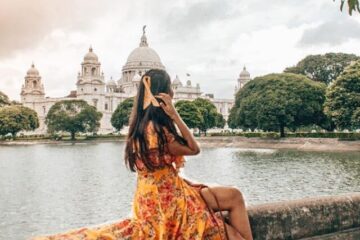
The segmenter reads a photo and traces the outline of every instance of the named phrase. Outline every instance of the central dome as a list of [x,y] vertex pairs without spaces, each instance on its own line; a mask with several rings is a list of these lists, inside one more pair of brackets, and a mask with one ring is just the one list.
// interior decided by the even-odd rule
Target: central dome
[[156,69],[160,69],[165,70],[165,68],[161,61],[160,57],[159,56],[156,52],[155,50],[148,46],[147,38],[144,31],[140,42],[139,47],[135,48],[130,54],[127,59],[126,63],[123,67],[123,71],[134,71],[144,73],[145,71],[146,70],[155,68]]
[[159,55],[153,49],[149,47],[138,47],[131,52],[127,60],[127,65],[128,63],[145,62],[156,63],[162,65]]

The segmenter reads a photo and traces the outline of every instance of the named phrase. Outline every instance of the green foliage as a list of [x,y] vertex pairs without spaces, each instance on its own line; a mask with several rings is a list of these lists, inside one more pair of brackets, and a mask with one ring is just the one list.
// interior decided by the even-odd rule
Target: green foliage
[[183,120],[189,128],[199,128],[203,122],[203,118],[200,110],[197,105],[193,102],[185,100],[181,100],[177,102],[176,101],[175,107],[177,111]]
[[125,126],[129,124],[129,120],[130,116],[134,103],[134,98],[130,98],[126,99],[118,105],[116,109],[112,115],[111,119],[111,123],[114,128],[118,131],[119,131]]
[[216,127],[219,128],[224,128],[224,127],[226,123],[225,119],[224,119],[222,114],[221,113],[217,113],[216,120]]
[[9,106],[5,106],[0,108],[0,135],[12,134],[14,139],[19,131],[27,131],[34,130],[39,127],[39,121],[37,115],[35,111],[29,108],[19,105],[11,105]]
[[0,107],[8,105],[12,104],[11,103],[7,95],[0,91]]
[[349,65],[351,61],[355,61],[360,59],[360,57],[353,54],[337,53],[327,53],[323,55],[310,55],[301,60],[297,65],[293,67],[288,67],[283,71],[289,73],[301,74],[306,76],[315,81],[322,82],[326,84],[330,84],[334,80],[343,72],[344,68]]
[[345,129],[358,128],[360,124],[359,120],[360,98],[360,61],[357,62],[346,68],[344,72],[329,86],[326,93],[325,112],[334,122],[336,126],[340,129]]
[[193,102],[198,108],[201,114],[203,120],[199,126],[199,130],[205,133],[205,136],[208,129],[213,128],[217,126],[217,122],[218,116],[217,110],[214,104],[210,101],[206,99],[200,98],[196,98]]
[[246,129],[250,128],[251,130],[260,129],[267,131],[280,131],[281,137],[285,137],[285,128],[295,131],[298,127],[313,124],[321,124],[325,118],[323,112],[323,103],[325,99],[325,85],[311,80],[304,76],[290,73],[284,73],[280,74],[271,74],[256,78],[248,83],[237,93],[236,98],[235,105],[231,111],[230,121],[232,128],[234,126]]
[[352,123],[353,128],[356,129],[360,129],[360,107],[358,107],[354,112],[352,115],[351,121]]
[[237,125],[238,125],[237,123],[238,121],[236,117],[238,116],[237,112],[238,108],[237,109],[235,105],[232,109],[231,107],[230,113],[228,117],[228,122],[227,120],[229,128],[234,129],[238,127]]
[[102,113],[98,112],[95,107],[91,106],[83,100],[64,100],[56,103],[51,107],[46,117],[45,123],[47,124],[48,130],[51,134],[58,131],[63,131],[71,133],[71,139],[74,140],[76,132],[96,132],[100,124],[100,120],[102,116]]
[[340,9],[342,11],[346,1],[347,5],[348,5],[348,11],[349,15],[353,15],[352,14],[353,11],[357,12],[356,11],[360,13],[360,7],[359,0],[341,0]]

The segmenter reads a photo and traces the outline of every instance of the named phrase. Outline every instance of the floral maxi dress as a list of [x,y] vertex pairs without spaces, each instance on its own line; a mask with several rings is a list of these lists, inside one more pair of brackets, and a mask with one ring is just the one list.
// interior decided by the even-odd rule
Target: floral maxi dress
[[[162,158],[165,163],[163,167],[150,172],[144,168],[141,160],[137,161],[138,170],[137,173],[137,186],[133,202],[133,218],[123,219],[116,222],[94,227],[86,227],[65,232],[53,235],[36,237],[32,240],[105,240],[126,239],[143,240],[154,239],[164,240],[173,239],[177,240],[184,239],[188,240],[192,239],[225,240],[226,236],[224,225],[220,216],[209,208],[200,193],[201,186],[206,185],[193,185],[179,176],[177,167],[181,165],[183,161],[183,157],[179,156],[174,156],[168,153]],[[148,145],[150,150],[156,150],[157,142],[157,137],[150,121],[146,130]],[[167,131],[165,130],[168,142],[174,141],[174,137]],[[159,161],[158,157],[154,154],[154,162]]]

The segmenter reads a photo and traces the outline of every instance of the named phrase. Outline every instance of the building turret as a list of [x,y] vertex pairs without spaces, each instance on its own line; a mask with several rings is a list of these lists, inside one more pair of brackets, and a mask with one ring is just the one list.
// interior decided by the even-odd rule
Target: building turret
[[175,78],[172,82],[172,85],[173,89],[177,89],[177,88],[182,86],[182,83],[177,74]]
[[21,101],[22,103],[29,102],[33,102],[35,101],[44,99],[45,94],[44,89],[44,87],[41,81],[41,77],[38,70],[35,67],[34,63],[32,63],[31,67],[27,72],[26,76],[25,77],[25,82],[22,86],[21,93]]
[[240,74],[238,80],[238,89],[241,89],[245,84],[251,80],[250,74],[247,70],[245,66],[244,65],[243,69]]
[[81,71],[78,77],[77,84],[76,82],[77,88],[77,94],[78,98],[85,100],[90,104],[98,108],[98,110],[102,110],[103,105],[100,99],[105,93],[105,86],[104,75],[101,70],[101,64],[98,60],[98,56],[93,52],[93,48],[90,46],[89,50],[84,57],[83,61],[81,64]]

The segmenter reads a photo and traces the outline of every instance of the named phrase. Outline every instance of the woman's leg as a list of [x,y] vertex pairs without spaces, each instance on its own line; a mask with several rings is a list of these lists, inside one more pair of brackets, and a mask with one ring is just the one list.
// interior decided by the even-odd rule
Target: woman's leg
[[[231,225],[240,233],[245,240],[253,240],[248,216],[247,211],[245,205],[244,199],[241,192],[237,188],[229,187],[210,187],[210,189],[206,188],[201,189],[201,193],[205,200],[211,208],[215,211],[219,211],[228,210],[229,212],[229,216]],[[218,200],[219,204],[219,208],[218,208],[214,194]]]
[[226,223],[225,225],[227,233],[228,233],[229,240],[246,240],[234,227]]

